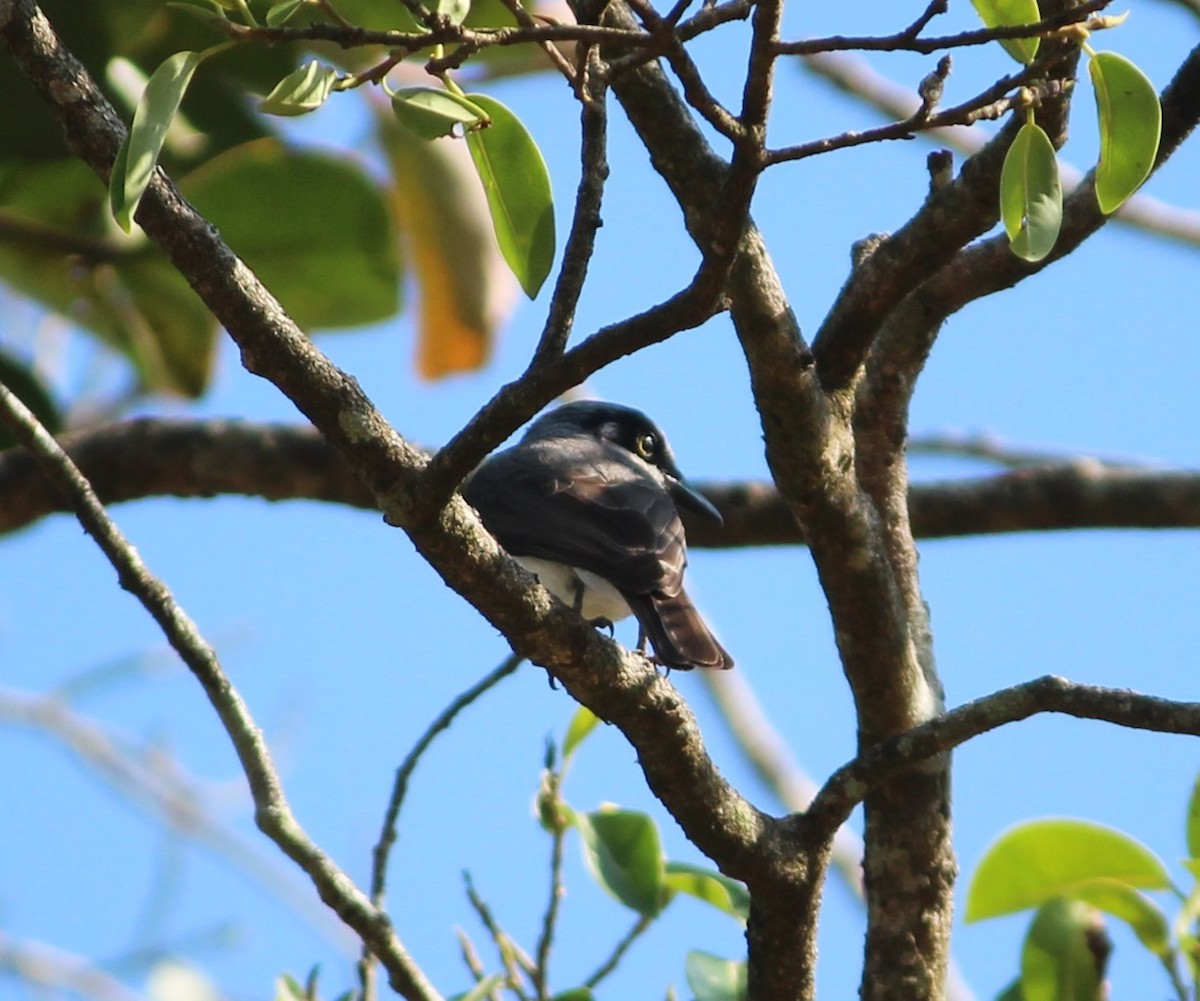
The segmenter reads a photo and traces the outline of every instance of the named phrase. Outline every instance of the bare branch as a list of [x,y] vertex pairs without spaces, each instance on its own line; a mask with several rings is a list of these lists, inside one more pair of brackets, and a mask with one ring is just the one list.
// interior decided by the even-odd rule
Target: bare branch
[[862,799],[868,788],[893,773],[944,753],[993,729],[1043,713],[1058,713],[1082,719],[1098,720],[1129,728],[1200,737],[1200,703],[1184,703],[1141,694],[1134,691],[1079,684],[1057,676],[1048,675],[975,700],[913,730],[877,744],[833,774],[815,798],[805,820],[828,832],[836,829]]
[[[397,769],[378,841],[373,849],[370,897],[372,904],[380,910],[384,910],[388,861],[397,836],[396,829],[399,816],[411,777],[421,757],[439,733],[449,728],[458,714],[516,670],[524,659],[519,654],[511,654],[500,665],[454,699],[429,725]],[[358,967],[364,998],[371,996],[373,984],[374,957],[365,942]]]
[[83,527],[95,540],[117,572],[121,586],[135,596],[160,627],[170,643],[201,684],[232,741],[253,795],[257,825],[309,874],[322,897],[357,932],[384,961],[397,991],[412,1001],[438,1001],[439,995],[408,955],[391,928],[345,874],[310,840],[292,815],[267,746],[242,699],[226,677],[214,652],[165,586],[149,570],[109,517],[80,471],[24,405],[0,383],[0,418],[36,457],[43,471],[70,500]]
[[807,56],[838,51],[908,51],[928,54],[955,48],[983,45],[1003,39],[1017,39],[1047,36],[1067,25],[1085,21],[1092,14],[1109,6],[1112,0],[1094,0],[1056,12],[1031,24],[978,29],[945,36],[917,37],[939,4],[936,0],[921,17],[906,29],[889,36],[837,36],[792,42],[781,42],[777,47],[778,54]]
[[[465,503],[456,497],[445,504],[424,479],[427,456],[393,431],[352,378],[332,364],[288,318],[277,303],[160,171],[155,174],[138,209],[137,221],[185,275],[240,348],[248,369],[270,379],[334,444],[374,492],[390,523],[404,527],[418,552],[505,635],[517,650],[554,673],[577,699],[617,726],[636,748],[648,784],[695,844],[729,874],[778,889],[796,881],[788,829],[753,807],[718,772],[706,752],[693,714],[673,686],[642,656],[625,651],[558,603],[500,550]],[[76,153],[101,177],[107,178],[124,129],[86,72],[63,46],[32,0],[6,0],[0,7],[0,35],[35,89],[50,103]],[[697,322],[712,309],[725,269],[711,265],[693,290],[680,296],[679,312],[660,308],[624,324],[612,338],[591,337],[527,386],[515,411],[578,366],[637,347],[639,338],[660,337]],[[332,906],[366,939],[399,988],[409,982],[398,944],[385,921],[352,886],[322,869],[322,884]],[[260,820],[310,866],[317,861],[299,849],[295,831],[281,812],[260,811]],[[728,817],[728,825],[713,826],[712,816]],[[493,425],[479,437],[497,433]]]
[[332,920],[330,913],[296,880],[294,870],[281,870],[277,856],[269,856],[220,821],[208,804],[201,782],[186,772],[181,763],[157,751],[152,755],[144,748],[131,747],[93,722],[72,711],[60,697],[35,696],[0,687],[0,721],[32,727],[67,747],[83,766],[95,774],[128,801],[156,816],[165,828],[208,849],[277,898],[326,937],[348,951],[352,948],[345,926]]
[[16,940],[0,932],[0,971],[12,975],[30,988],[56,992],[66,991],[92,1001],[143,1001],[142,996],[130,990],[116,978],[84,958],[40,942]]
[[[801,63],[806,69],[893,119],[904,120],[912,116],[919,107],[919,101],[912,89],[895,83],[879,74],[864,60],[844,54],[829,53],[807,57]],[[1140,191],[1122,206],[1109,221],[1130,226],[1170,239],[1193,245],[1200,245],[1200,212],[1166,204]],[[978,153],[990,138],[976,127],[951,127],[918,132],[920,137],[935,141],[966,155]],[[1064,187],[1069,191],[1083,180],[1083,172],[1060,160],[1060,171]]]

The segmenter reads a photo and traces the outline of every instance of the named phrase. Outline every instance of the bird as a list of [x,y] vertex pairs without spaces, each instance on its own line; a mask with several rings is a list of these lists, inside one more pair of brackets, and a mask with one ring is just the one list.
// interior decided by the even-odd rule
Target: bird
[[505,551],[538,578],[551,593],[594,625],[608,626],[632,614],[639,623],[638,650],[644,653],[647,638],[658,663],[670,669],[731,668],[734,663],[685,592],[686,543],[680,508],[720,525],[721,513],[684,480],[662,430],[645,414],[631,407],[601,401],[575,401],[554,408],[536,419],[516,445],[487,457],[465,482],[461,493]]

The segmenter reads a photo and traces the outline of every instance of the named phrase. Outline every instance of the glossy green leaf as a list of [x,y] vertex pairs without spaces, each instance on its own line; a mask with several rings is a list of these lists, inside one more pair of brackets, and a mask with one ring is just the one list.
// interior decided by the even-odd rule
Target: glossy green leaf
[[[988,28],[1005,27],[1035,23],[1041,19],[1037,0],[972,0],[973,5],[984,23]],[[1025,39],[1008,39],[999,41],[1006,51],[1017,61],[1024,64],[1032,62],[1038,51],[1040,41],[1037,37]]]
[[1101,1001],[1103,970],[1099,969],[1092,937],[1103,933],[1103,923],[1097,911],[1082,902],[1060,898],[1053,898],[1040,907],[1031,924],[1023,946],[1021,962],[1021,995],[1024,1001]]
[[665,869],[665,885],[672,891],[685,893],[704,901],[745,923],[748,917],[750,900],[748,892],[743,883],[706,868],[685,863],[667,862]]
[[115,219],[126,232],[130,231],[133,216],[156,167],[168,129],[194,73],[204,57],[203,53],[185,51],[176,53],[161,64],[150,77],[136,108],[131,126],[118,154],[110,180],[110,206]]
[[1171,950],[1169,925],[1165,914],[1159,906],[1143,894],[1125,883],[1109,879],[1100,879],[1083,883],[1075,887],[1070,895],[1072,899],[1080,900],[1125,922],[1134,932],[1145,947],[1160,957],[1166,956]]
[[218,227],[228,244],[250,265],[299,324],[307,329],[347,327],[384,320],[398,311],[401,269],[390,209],[384,194],[367,172],[350,160],[310,151],[290,150],[274,140],[264,140],[231,150],[181,180],[180,187],[197,208]]
[[1058,895],[1067,895],[1086,881],[1104,878],[1116,880],[1129,886],[1147,889],[1169,888],[1169,876],[1160,860],[1141,844],[1117,830],[1084,821],[1060,819],[1031,821],[1008,830],[995,841],[978,865],[967,894],[966,921],[974,921],[1035,907]]
[[165,6],[182,12],[207,24],[219,23],[228,20],[224,10],[215,0],[168,0]]
[[316,110],[327,100],[339,78],[338,71],[315,60],[311,60],[295,70],[277,84],[270,94],[260,102],[259,109],[265,113],[281,116],[299,116]]
[[593,1001],[594,995],[592,991],[585,987],[578,987],[557,994],[552,997],[551,1001]]
[[729,960],[700,951],[688,951],[685,960],[685,978],[697,1001],[744,1001],[747,995],[747,970],[745,962]]
[[1001,216],[1013,253],[1027,261],[1039,261],[1051,252],[1059,234],[1062,220],[1062,193],[1057,158],[1052,143],[1041,127],[1029,121],[1019,131],[1006,155],[1002,169],[1000,187]]
[[456,130],[465,130],[477,127],[487,119],[487,114],[480,105],[472,100],[441,88],[417,86],[398,89],[391,94],[393,112],[400,123],[422,139],[431,140],[452,135]]
[[1096,99],[1100,137],[1100,156],[1095,175],[1095,187],[1099,206],[1105,214],[1113,212],[1127,200],[1146,179],[1154,165],[1161,133],[1161,106],[1155,88],[1136,65],[1124,57],[1112,52],[1094,54],[1089,61],[1089,71]]
[[281,0],[283,1],[272,5],[266,13],[265,19],[268,26],[275,27],[283,25],[304,5],[305,0]]
[[645,813],[608,808],[575,815],[574,819],[582,838],[586,863],[596,881],[622,903],[645,917],[654,917],[662,910],[668,896],[664,887],[664,865],[659,835],[653,819]]
[[[0,350],[0,383],[6,387],[29,409],[43,426],[53,434],[61,428],[61,415],[45,384],[30,367]],[[17,439],[6,425],[0,424],[0,451],[17,444]]]
[[577,748],[596,727],[601,720],[585,706],[580,706],[573,716],[569,724],[563,741],[562,752],[564,762],[570,759]]
[[501,103],[484,95],[469,95],[471,101],[483,108],[491,122],[491,126],[470,131],[467,135],[467,142],[486,194],[498,243],[507,262],[527,295],[534,299],[548,275],[555,255],[555,229],[551,185],[545,162],[536,144],[517,117]]

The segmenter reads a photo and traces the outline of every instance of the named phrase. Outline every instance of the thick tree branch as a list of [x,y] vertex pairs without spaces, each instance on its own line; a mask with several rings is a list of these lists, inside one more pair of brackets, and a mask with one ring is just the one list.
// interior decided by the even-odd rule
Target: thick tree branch
[[[311,500],[375,510],[375,499],[334,447],[311,428],[236,421],[208,421],[142,418],[67,435],[62,444],[106,505],[154,497],[203,498],[227,495],[277,500]],[[1042,463],[994,475],[911,485],[908,498],[915,537],[926,539],[1021,532],[1097,528],[1163,529],[1200,527],[1200,473],[1116,465],[1091,459],[1053,461],[1041,452]],[[804,534],[776,487],[766,482],[720,483],[701,484],[702,492],[720,508],[725,522],[720,530],[702,521],[687,524],[689,544],[694,548],[804,545]],[[0,534],[23,528],[50,514],[70,510],[25,450],[0,451]]]
[[[159,171],[144,196],[136,220],[190,282],[239,346],[245,366],[278,386],[335,446],[367,484],[391,523],[403,526],[418,550],[455,590],[469,598],[524,656],[553,670],[578,700],[619,727],[636,748],[649,785],[695,843],[729,873],[751,882],[790,885],[804,874],[787,845],[789,830],[754,808],[727,783],[706,755],[693,714],[671,684],[642,656],[627,653],[556,602],[494,544],[465,503],[456,498],[444,506],[424,481],[425,454],[392,431],[354,381],[328,361],[289,319],[266,290]],[[124,129],[81,65],[65,50],[32,0],[0,0],[0,36],[36,90],[49,102],[66,133],[69,146],[103,178],[107,177]],[[389,957],[389,943],[376,943],[380,930],[370,912],[351,914],[356,928],[384,963],[398,988],[406,984],[401,965]],[[345,909],[358,898],[344,886],[334,902]],[[676,318],[659,315],[651,332],[658,334]],[[563,358],[588,357],[586,343]],[[627,327],[635,336],[646,333],[636,322]],[[482,431],[483,438],[497,433],[495,425]],[[607,341],[598,353],[615,349]]]

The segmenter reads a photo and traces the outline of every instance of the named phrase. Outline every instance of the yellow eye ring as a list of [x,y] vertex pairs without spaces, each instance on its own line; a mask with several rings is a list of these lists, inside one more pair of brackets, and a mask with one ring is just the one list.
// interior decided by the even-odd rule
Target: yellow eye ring
[[647,460],[651,459],[654,453],[656,444],[656,440],[653,434],[647,433],[638,436],[635,441],[635,447],[638,455]]

